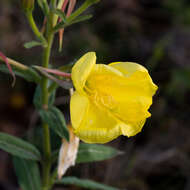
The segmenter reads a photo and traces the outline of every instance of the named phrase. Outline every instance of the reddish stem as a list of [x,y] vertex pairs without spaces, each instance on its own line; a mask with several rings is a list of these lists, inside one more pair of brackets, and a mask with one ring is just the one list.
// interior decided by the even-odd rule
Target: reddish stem
[[65,0],[62,6],[62,11],[65,12],[66,7],[68,3],[68,0]]
[[68,78],[71,78],[71,74],[69,73],[64,72],[54,69],[43,68],[43,70],[49,73],[50,73],[60,76]]
[[16,79],[15,75],[9,63],[8,62],[7,57],[1,52],[0,51],[0,56],[6,64],[8,69],[11,74],[13,78],[12,86],[14,86]]
[[76,2],[76,0],[70,0],[69,5],[67,12],[67,15],[65,16],[69,17],[71,14],[75,6]]

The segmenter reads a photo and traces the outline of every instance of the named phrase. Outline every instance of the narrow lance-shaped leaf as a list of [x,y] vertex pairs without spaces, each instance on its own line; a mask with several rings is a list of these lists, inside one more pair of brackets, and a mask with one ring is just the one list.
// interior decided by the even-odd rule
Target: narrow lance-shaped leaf
[[112,158],[118,155],[122,154],[122,152],[114,148],[107,146],[104,145],[90,144],[81,143],[79,147],[79,149],[76,163],[82,163],[89,162],[100,161]]
[[61,138],[65,138],[65,139],[69,140],[69,134],[64,117],[60,110],[57,108],[53,106],[51,107],[47,110],[42,109],[40,110],[39,111],[41,117],[44,122],[48,123],[48,124],[53,131],[58,134]]
[[80,16],[75,19],[74,20],[69,23],[72,24],[73,24],[81,22],[88,20],[92,18],[92,15],[90,14],[88,15]]
[[42,107],[42,94],[40,85],[38,85],[35,90],[34,96],[33,99],[33,103],[37,109],[41,109]]
[[[77,157],[76,163],[83,163],[90,162],[101,161],[109,159],[122,154],[124,153],[114,148],[107,146],[103,145],[91,144],[80,143],[78,152]],[[52,155],[52,159],[53,161],[57,160],[58,154],[59,151],[57,149]]]
[[47,1],[48,0],[37,0],[37,2],[39,6],[42,10],[45,16],[46,15],[47,16],[49,12],[49,7]]
[[[40,85],[39,84],[36,88],[33,99],[33,104],[35,105],[36,109],[42,109],[43,105],[42,100],[42,90]],[[55,98],[55,93],[57,92],[53,91],[49,97],[48,106],[49,107],[53,106],[53,105]]]
[[66,20],[66,22],[63,22],[63,21],[59,23],[54,27],[54,31],[56,32],[60,30],[61,29],[65,28],[73,24],[74,24],[88,20],[93,17],[91,16],[93,15],[85,15],[83,16],[79,16],[75,19],[69,22]]
[[64,12],[60,9],[54,9],[56,10],[52,10],[52,12],[58,15],[65,24],[66,22],[66,16]]
[[55,183],[59,184],[70,185],[74,185],[82,188],[96,190],[120,190],[117,188],[113,187],[99,183],[91,180],[85,179],[80,179],[76,177],[72,177],[68,176],[69,177],[65,177]]
[[[34,66],[34,68],[35,68],[41,72],[42,74],[56,83],[63,88],[68,90],[69,89],[73,87],[71,82],[65,80],[61,80],[49,74],[50,70],[53,71],[53,70],[54,69],[46,69],[42,67],[38,66]],[[58,75],[58,74],[56,70],[54,70],[55,72],[50,72],[55,74]],[[58,72],[60,72],[59,70]]]
[[[41,80],[40,81],[40,77],[35,70],[29,67],[27,70],[23,70],[14,66],[13,67],[13,71],[15,74],[15,75],[20,77],[28,81],[29,82],[35,82],[39,84]],[[8,68],[4,65],[0,65],[0,71],[5,73],[9,73]]]
[[[12,59],[8,58],[7,59],[8,63],[11,65],[13,70],[14,74],[23,78],[30,82],[35,82],[39,84],[41,81],[41,79],[37,72],[32,68],[22,64]],[[9,73],[9,71],[7,67],[3,64],[0,64],[0,71],[7,73]],[[2,57],[0,57],[0,61],[3,61]]]
[[33,160],[40,160],[41,158],[40,152],[38,150],[35,146],[19,138],[9,135],[5,133],[0,133],[0,149],[1,149],[13,155],[23,158]]
[[101,0],[86,0],[78,9],[69,16],[67,21],[70,22],[72,21],[86,10],[86,9],[94,4],[99,2]]
[[42,10],[43,6],[42,0],[37,0],[38,5]]
[[33,47],[39,46],[43,46],[44,45],[40,42],[36,41],[29,41],[31,42],[26,42],[24,45],[25,48],[29,49]]
[[81,17],[77,22],[77,19],[79,18],[76,18],[80,16],[78,15],[81,15],[86,9],[94,4],[99,2],[101,0],[86,0],[81,6],[66,19],[66,22],[61,22],[57,24],[54,28],[54,32],[56,32],[60,30],[62,28],[64,28],[72,24],[86,20],[90,18],[92,17],[88,15],[87,17],[82,19]]
[[41,181],[39,169],[37,163],[34,161],[22,159],[17,157],[13,157],[13,162],[16,174],[16,175],[18,179],[19,184],[22,190],[41,190]]
[[71,78],[71,74],[69,73],[64,72],[56,69],[51,69],[38,66],[39,67],[35,67],[39,69],[39,70],[43,70],[45,72],[51,73],[56,75],[59,76],[67,78]]

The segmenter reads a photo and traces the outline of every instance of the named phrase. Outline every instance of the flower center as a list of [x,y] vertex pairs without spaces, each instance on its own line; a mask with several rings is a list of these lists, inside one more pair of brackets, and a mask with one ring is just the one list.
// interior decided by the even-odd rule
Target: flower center
[[110,110],[114,110],[116,107],[117,103],[113,96],[109,92],[109,85],[107,80],[106,82],[107,77],[102,75],[95,75],[91,77],[87,80],[87,81],[85,85],[84,89],[88,96],[95,104],[95,105],[100,106],[106,108]]

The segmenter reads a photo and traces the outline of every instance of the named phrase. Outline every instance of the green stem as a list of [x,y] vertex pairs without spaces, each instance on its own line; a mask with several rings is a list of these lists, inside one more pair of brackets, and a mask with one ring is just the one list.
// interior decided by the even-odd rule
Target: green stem
[[[58,2],[57,9],[61,9],[63,4],[65,0],[59,0]],[[58,15],[54,14],[53,19],[53,28],[56,24],[58,19]]]
[[[44,154],[43,171],[43,190],[49,190],[50,188],[50,180],[51,164],[52,166],[51,159],[51,147],[50,136],[50,132],[48,124],[44,122],[43,125],[44,143]],[[47,47],[44,48],[43,57],[43,62],[42,66],[48,69],[50,57],[52,45],[53,44],[54,34],[52,31],[52,21],[53,15],[52,11],[50,11],[48,16],[47,17],[47,23],[46,27],[47,27],[46,31]],[[42,100],[44,109],[48,109],[48,100],[49,96],[48,87],[48,78],[45,76],[43,76],[42,85]]]
[[45,38],[44,38],[42,34],[39,30],[34,20],[32,13],[32,11],[27,11],[26,14],[28,20],[31,28],[34,33],[38,39],[42,42],[43,42],[44,46],[46,47],[47,46],[47,42]]
[[[43,125],[44,143],[43,141],[44,147],[44,153],[43,172],[43,190],[49,190],[50,188],[50,178],[51,164],[52,166],[51,159],[51,150],[50,133],[48,124],[44,122]],[[46,68],[48,68],[50,57],[52,45],[54,37],[54,33],[52,31],[52,20],[53,14],[54,13],[50,12],[48,17],[47,24],[46,36],[47,38],[47,47],[44,48],[43,57],[43,62],[42,66]],[[49,97],[48,88],[48,78],[45,76],[43,76],[42,85],[42,100],[44,109],[48,109],[48,95]]]
[[[43,190],[48,190],[49,188],[50,177],[51,163],[51,148],[50,135],[49,126],[46,124],[48,123],[43,123],[43,130],[44,138],[43,142],[44,146],[44,154],[43,173]],[[49,33],[47,37],[47,46],[44,50],[43,57],[43,67],[48,68],[50,56],[51,50],[52,45],[54,36],[52,33]],[[42,82],[42,97],[43,105],[44,109],[48,109],[48,80],[44,75]]]

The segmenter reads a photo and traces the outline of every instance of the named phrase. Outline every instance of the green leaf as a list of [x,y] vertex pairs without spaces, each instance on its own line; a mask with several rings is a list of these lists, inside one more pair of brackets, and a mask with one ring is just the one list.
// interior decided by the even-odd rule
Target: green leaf
[[44,45],[40,42],[36,41],[30,41],[32,42],[28,42],[24,44],[24,47],[28,49],[36,46],[40,46]]
[[43,137],[43,129],[41,125],[37,126],[39,125],[32,127],[27,131],[26,137],[25,137],[28,142],[32,144],[36,147],[37,147],[40,152],[43,152],[43,145],[42,141]]
[[[70,81],[65,80],[61,79],[59,79],[56,77],[48,73],[48,71],[42,67],[38,66],[32,66],[35,68],[39,71],[45,76],[49,79],[51,80],[63,88],[67,90],[71,88],[73,88],[72,82]],[[53,87],[53,90],[57,89]]]
[[[41,125],[37,126],[36,126],[32,128],[28,131],[27,140],[29,142],[38,148],[39,151],[40,149],[40,152],[43,152],[43,145],[42,141],[43,137],[43,130]],[[60,148],[62,143],[59,136],[58,137],[57,133],[50,131],[50,142],[54,142],[51,144],[52,154],[52,159],[55,155],[53,157],[53,152],[58,150],[58,152]],[[57,152],[56,159],[55,157],[57,163],[57,157],[58,153]]]
[[5,133],[0,133],[0,149],[1,149],[13,155],[23,158],[33,160],[40,160],[41,158],[40,152],[38,150],[35,146],[19,138],[9,135]]
[[[41,80],[41,78],[37,72],[33,69],[30,67],[26,68],[28,69],[23,70],[12,65],[11,64],[14,74],[20,77],[21,77],[30,82],[35,82],[39,84]],[[3,64],[0,64],[0,71],[4,72],[5,73],[9,73],[9,71],[7,67]]]
[[51,157],[52,163],[57,162],[59,153],[59,150],[56,150],[53,152],[52,153]]
[[13,157],[13,162],[17,178],[21,189],[24,190],[41,190],[41,181],[39,169],[37,163],[34,161],[27,160],[16,157]]
[[43,5],[42,0],[37,0],[38,6],[41,8],[43,8]]
[[69,22],[68,21],[66,22],[61,22],[57,24],[54,28],[55,33],[56,32],[63,28],[65,28],[71,25],[81,22],[85,21],[93,17],[91,16],[93,15],[85,15],[83,16],[79,16],[75,19]]
[[[66,19],[66,24],[65,22],[61,22],[57,24],[54,28],[54,32],[56,32],[60,30],[58,29],[64,28],[72,24],[80,22],[88,19],[92,17],[89,15],[79,18],[79,14],[80,16],[86,9],[94,4],[98,3],[101,0],[86,0],[81,6]],[[77,19],[78,18],[80,19]]]
[[64,23],[66,23],[66,16],[64,12],[60,9],[55,9],[51,11],[56,14],[61,18]]
[[57,123],[57,129],[55,126],[53,127],[54,131],[57,131],[57,133],[60,137],[65,138],[66,138],[67,141],[69,141],[69,134],[65,119],[63,114],[59,109],[55,107],[51,107],[50,110],[50,112],[52,116],[52,118],[55,118],[55,120]]
[[43,109],[39,110],[40,115],[43,121],[47,123],[54,132],[62,138],[64,138],[68,140],[69,142],[69,134],[66,124],[64,116],[61,111],[57,108],[53,106],[48,109],[49,110],[45,110]]
[[118,150],[108,146],[103,145],[91,144],[80,143],[79,149],[76,162],[79,163],[92,162],[96,161],[100,161],[112,158],[118,155],[122,154],[122,152]]
[[40,85],[39,84],[36,88],[33,99],[33,103],[37,109],[41,109],[42,107],[42,98],[41,94],[42,94]]
[[76,177],[72,177],[68,176],[69,177],[65,177],[60,180],[56,181],[57,184],[72,185],[78,186],[82,188],[96,190],[119,190],[119,189],[114,187],[108,186],[97,182],[91,181],[93,180],[84,179],[80,179]]
[[56,94],[56,90],[54,90],[49,97],[48,106],[49,107],[53,106],[53,105],[55,101]]
[[46,0],[37,0],[37,2],[39,6],[42,10],[45,16],[46,15],[47,16],[49,12],[49,8],[48,4]]
[[[42,100],[42,92],[41,87],[39,84],[36,88],[34,95],[33,102],[33,103],[37,109],[42,109],[42,103],[43,105]],[[49,97],[48,106],[49,107],[53,106],[53,105],[55,98],[56,91],[53,91]]]
[[53,29],[54,32],[58,32],[60,29],[65,28],[68,26],[69,26],[69,24],[62,21],[63,22],[59,22]]
[[75,19],[68,24],[73,24],[85,21],[91,19],[93,15],[89,14],[90,15],[79,16]]
[[[114,148],[108,146],[102,145],[92,144],[80,143],[78,152],[77,156],[76,163],[82,163],[91,162],[100,161],[112,158],[119,155],[123,154],[124,153]],[[59,150],[57,150],[53,152],[52,156],[52,160],[55,161],[57,160],[59,152]]]
[[83,13],[86,9],[94,4],[98,3],[100,0],[86,0],[79,8],[68,17],[67,21],[70,22],[74,20],[76,19],[74,18],[76,18]]

